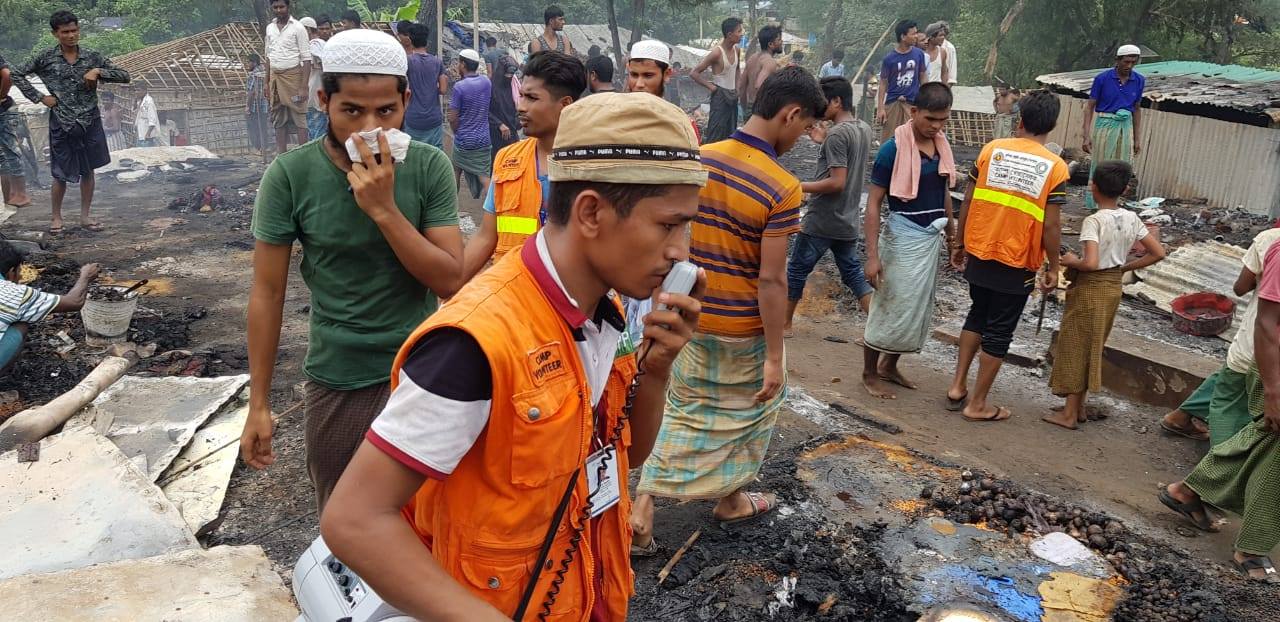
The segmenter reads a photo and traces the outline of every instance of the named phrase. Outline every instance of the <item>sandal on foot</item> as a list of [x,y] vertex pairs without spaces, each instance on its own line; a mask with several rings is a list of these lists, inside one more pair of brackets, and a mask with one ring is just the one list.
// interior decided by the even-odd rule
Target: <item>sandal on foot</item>
[[632,544],[630,548],[630,556],[633,558],[646,558],[656,556],[659,551],[659,547],[655,539],[651,538],[648,545],[643,547]]
[[743,492],[751,504],[752,508],[752,512],[748,515],[726,520],[718,520],[721,526],[728,526],[752,520],[776,508],[777,504],[776,498],[771,501],[764,493],[750,492]]
[[[1269,558],[1265,556],[1259,556],[1257,557],[1251,557],[1242,562],[1232,560],[1233,566],[1251,581],[1269,584],[1280,584],[1280,577]],[[1262,570],[1264,573],[1264,577],[1256,577],[1249,573],[1253,570]]]
[[81,229],[91,232],[101,232],[105,230],[105,228],[102,224],[98,223],[90,223],[88,224],[82,224]]
[[966,415],[962,415],[966,421],[975,422],[995,422],[1004,421],[1010,419],[1012,415],[1010,410],[1004,407],[998,407],[993,413],[988,416],[974,418]]
[[1166,421],[1162,419],[1159,426],[1168,433],[1199,441],[1205,441],[1209,440],[1209,434],[1195,429],[1194,425],[1182,427],[1173,426]]
[[48,233],[52,236],[56,236],[60,235],[64,232],[65,228],[60,226],[58,227],[52,227],[52,226],[48,229]]
[[945,396],[946,402],[945,409],[950,412],[962,412],[967,405],[968,397],[967,391],[960,399],[954,399],[947,395]]
[[[1206,507],[1199,499],[1185,503],[1180,502],[1169,494],[1166,488],[1159,493],[1159,501],[1171,510],[1185,517],[1195,527],[1206,532],[1215,533],[1219,531],[1215,526]],[[1195,518],[1197,513],[1201,514],[1201,518]]]

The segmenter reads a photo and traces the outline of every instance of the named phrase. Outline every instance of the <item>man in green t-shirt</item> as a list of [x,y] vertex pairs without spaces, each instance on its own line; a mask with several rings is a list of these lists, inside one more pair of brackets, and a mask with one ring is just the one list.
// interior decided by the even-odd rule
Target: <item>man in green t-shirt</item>
[[[455,186],[450,180],[451,164],[444,152],[421,143],[410,143],[401,160],[394,159],[386,131],[401,127],[407,102],[406,58],[399,43],[391,36],[374,30],[352,30],[336,34],[326,45],[320,103],[331,120],[327,136],[278,157],[263,176],[255,208],[253,232],[256,239],[253,282],[248,309],[248,336],[251,382],[250,412],[241,440],[241,456],[247,464],[262,470],[274,461],[269,397],[282,320],[282,311],[293,242],[300,242],[304,250],[300,272],[311,292],[310,340],[304,370],[308,380],[304,402],[306,459],[320,510],[389,394],[389,373],[397,350],[413,329],[437,308],[437,295],[450,297],[460,285],[463,245],[458,223]],[[354,164],[344,144],[355,133],[380,128],[377,157],[358,135],[354,141],[360,156]]]

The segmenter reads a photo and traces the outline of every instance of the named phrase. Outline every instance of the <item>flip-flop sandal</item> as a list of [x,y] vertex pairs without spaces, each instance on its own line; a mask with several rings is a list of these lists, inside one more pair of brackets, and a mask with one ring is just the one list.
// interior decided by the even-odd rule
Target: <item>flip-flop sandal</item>
[[642,547],[632,544],[630,548],[630,556],[633,558],[646,558],[656,556],[659,551],[659,547],[655,538],[651,538],[648,546]]
[[952,399],[949,395],[945,395],[946,402],[945,409],[950,412],[962,412],[967,405],[968,399],[968,394],[966,391],[965,395],[958,399]]
[[91,223],[87,225],[81,225],[81,229],[91,232],[101,232],[105,230],[105,227],[99,223]]
[[23,204],[19,204],[7,203],[6,206],[18,209],[29,207],[33,205],[33,201],[29,201]]
[[1193,426],[1189,428],[1183,427],[1176,427],[1169,424],[1162,419],[1159,426],[1165,431],[1171,434],[1199,441],[1205,441],[1209,440],[1209,434],[1206,432],[1198,432]]
[[776,498],[772,503],[765,494],[753,492],[742,492],[752,504],[752,513],[748,515],[732,519],[718,521],[721,526],[730,526],[755,519],[777,507]]
[[56,236],[61,235],[65,231],[65,227],[50,227],[47,232],[52,236]]
[[[1215,526],[1206,507],[1200,500],[1184,503],[1179,502],[1168,493],[1167,489],[1161,491],[1158,497],[1161,503],[1173,511],[1185,517],[1196,528],[1206,532],[1215,533],[1219,531]],[[1202,515],[1201,520],[1195,517],[1196,512]]]
[[973,418],[968,416],[962,415],[966,421],[979,423],[988,422],[995,422],[1004,421],[1010,419],[1012,415],[1011,411],[1004,407],[997,407],[996,411],[989,416],[985,417]]
[[[1251,581],[1269,584],[1280,584],[1280,577],[1269,558],[1264,556],[1262,557],[1252,557],[1242,562],[1232,560],[1233,566]],[[1266,576],[1259,578],[1250,574],[1250,570],[1263,570]]]

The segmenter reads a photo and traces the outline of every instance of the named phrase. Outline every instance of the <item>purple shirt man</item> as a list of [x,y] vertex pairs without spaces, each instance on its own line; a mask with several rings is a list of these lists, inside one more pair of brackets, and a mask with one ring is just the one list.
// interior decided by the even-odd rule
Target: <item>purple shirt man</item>
[[491,93],[491,84],[486,77],[472,74],[457,82],[454,86],[450,106],[458,114],[458,126],[455,133],[455,145],[468,150],[486,148],[490,147],[490,139],[488,122]]

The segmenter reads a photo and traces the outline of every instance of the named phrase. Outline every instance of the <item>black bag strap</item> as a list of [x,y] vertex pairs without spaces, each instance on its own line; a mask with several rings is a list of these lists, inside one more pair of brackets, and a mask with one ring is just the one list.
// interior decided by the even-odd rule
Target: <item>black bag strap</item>
[[572,475],[559,503],[542,544],[535,568],[518,606],[512,619],[518,622],[522,620],[533,597],[539,579],[547,562],[556,533],[566,511],[581,472],[583,467],[579,467]]

